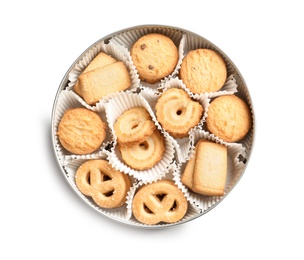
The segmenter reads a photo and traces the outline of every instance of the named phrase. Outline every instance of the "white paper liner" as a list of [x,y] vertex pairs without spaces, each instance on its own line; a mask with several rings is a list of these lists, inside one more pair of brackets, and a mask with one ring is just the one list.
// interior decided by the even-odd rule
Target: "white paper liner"
[[[238,141],[238,143],[242,143],[245,148],[246,151],[249,151],[253,142],[254,132],[254,128],[255,128],[254,124],[253,109],[250,97],[248,92],[243,91],[243,86],[238,86],[237,93],[223,92],[213,93],[216,95],[207,95],[209,98],[209,102],[206,107],[205,114],[204,122],[203,123],[205,122],[207,117],[208,117],[208,112],[210,104],[213,100],[215,98],[221,96],[229,95],[233,95],[237,96],[243,100],[248,106],[251,112],[252,127],[250,129],[246,135],[243,139]],[[208,130],[205,124],[202,124],[201,123],[201,128],[206,131],[208,131]],[[194,95],[200,100],[201,96],[202,95]],[[233,80],[236,81],[235,77]],[[239,83],[242,84],[244,83]]]
[[[106,112],[108,124],[112,134],[113,138],[113,147],[109,155],[109,160],[113,167],[128,174],[141,181],[145,183],[154,181],[163,177],[167,172],[169,167],[173,160],[175,151],[172,142],[172,138],[165,132],[163,130],[160,125],[156,119],[154,114],[149,104],[143,97],[138,94],[130,92],[123,92],[118,94],[109,101],[106,105]],[[155,124],[157,128],[162,134],[164,136],[165,144],[165,152],[161,160],[153,167],[149,169],[141,171],[133,169],[124,163],[122,159],[118,148],[117,147],[117,138],[115,134],[114,128],[114,124],[119,116],[125,111],[135,106],[139,106],[143,107],[147,110]]]
[[151,84],[140,80],[140,84],[144,87],[155,89],[165,80],[177,76],[182,60],[184,51],[183,48],[184,37],[181,31],[177,30],[169,30],[162,27],[153,26],[142,29],[137,29],[135,28],[119,34],[110,39],[110,42],[120,45],[124,46],[130,51],[134,43],[141,37],[147,34],[154,33],[159,33],[168,36],[175,44],[178,48],[179,58],[176,66],[173,72],[169,75],[158,82],[154,84]]
[[207,140],[227,146],[228,150],[228,156],[227,175],[225,189],[223,196],[206,196],[196,193],[192,191],[186,186],[180,182],[179,184],[181,189],[185,194],[189,201],[200,208],[204,212],[209,209],[221,200],[233,187],[239,179],[244,171],[245,165],[240,159],[240,154],[244,158],[246,158],[246,153],[245,149],[242,144],[238,143],[230,143],[224,142],[217,137],[203,130],[198,129],[194,129],[191,133],[191,137],[193,145],[187,161],[179,166],[174,174],[174,178],[179,181],[189,159],[193,157],[194,149],[196,144],[198,140],[203,139]]
[[182,45],[183,51],[183,58],[187,55],[189,51],[202,48],[210,49],[217,52],[217,53],[221,55],[225,62],[227,70],[227,79],[224,85],[220,90],[216,92],[212,92],[204,93],[202,94],[207,94],[209,98],[212,98],[220,95],[227,94],[232,94],[237,92],[237,86],[236,81],[234,77],[235,71],[233,66],[229,60],[226,57],[222,51],[205,39],[201,37],[202,38],[199,38],[195,35],[185,34],[183,37]]
[[183,49],[184,49],[184,53],[185,57],[187,55],[189,51],[202,48],[210,49],[217,52],[217,53],[221,55],[224,60],[226,64],[227,70],[227,75],[229,76],[234,74],[235,70],[234,66],[230,61],[225,54],[225,53],[212,43],[203,37],[198,37],[197,35],[193,34],[185,34],[185,39]]
[[[156,113],[155,108],[158,99],[162,94],[164,92],[172,88],[178,88],[184,90],[189,96],[189,97],[195,101],[199,102],[200,104],[203,108],[203,115],[198,125],[198,126],[204,123],[205,121],[205,112],[207,108],[209,105],[209,101],[210,101],[207,95],[201,94],[203,95],[193,95],[193,94],[185,85],[179,78],[171,78],[161,84],[156,93],[151,97],[148,96],[148,94],[145,94],[145,98],[150,101],[149,104],[150,104],[152,108],[154,113]],[[183,138],[174,138],[174,143],[173,143],[177,151],[177,161],[180,163],[184,162],[189,153],[190,143],[189,137],[185,137]]]
[[[207,130],[205,123],[208,116],[208,112],[210,104],[212,100],[213,99],[220,96],[229,95],[235,95],[238,91],[238,86],[237,81],[234,75],[230,75],[226,80],[226,82],[224,86],[221,91],[215,92],[196,94],[192,94],[195,99],[204,104],[204,116],[203,120],[201,120],[199,127],[204,130]],[[190,89],[189,92],[191,93]]]
[[[56,133],[61,119],[65,111],[71,108],[75,108],[84,107],[88,109],[93,111],[90,106],[86,106],[81,100],[78,95],[71,91],[62,90],[59,95],[56,108],[56,112],[54,116],[54,133]],[[55,134],[54,138],[55,142],[55,148],[57,152],[59,160],[62,165],[66,165],[71,161],[75,159],[88,158],[94,158],[99,155],[99,152],[103,150],[108,144],[111,140],[111,134],[109,129],[107,126],[106,133],[106,137],[99,149],[92,153],[93,154],[81,155],[73,154],[66,150],[61,144],[57,135]],[[101,118],[104,123],[107,124],[105,112],[102,108],[105,106],[100,106],[100,108],[94,110]]]
[[[93,208],[101,213],[102,213],[112,218],[114,218],[120,221],[127,221],[129,217],[128,218],[128,214],[127,203],[126,203],[122,206],[118,208],[111,209],[99,207],[90,196],[87,196],[81,193],[76,184],[75,176],[78,168],[85,162],[92,159],[103,159],[107,160],[107,154],[103,152],[100,152],[98,156],[96,156],[93,158],[82,159],[78,158],[74,160],[69,162],[68,164],[64,166],[65,172],[66,170],[68,180],[70,184],[80,197],[88,204]],[[126,196],[127,201],[129,200],[129,196],[130,192],[134,189],[136,182],[132,177],[130,177],[131,181],[131,187]]]
[[122,46],[112,43],[106,43],[103,41],[98,43],[87,52],[82,58],[74,67],[71,71],[68,76],[69,81],[68,85],[66,89],[69,90],[73,90],[73,87],[78,79],[79,76],[89,64],[97,55],[98,53],[103,52],[124,63],[128,70],[130,74],[131,80],[131,86],[127,89],[131,91],[136,91],[139,87],[140,81],[138,77],[137,70],[136,72],[135,67],[132,62],[130,54],[126,48]]

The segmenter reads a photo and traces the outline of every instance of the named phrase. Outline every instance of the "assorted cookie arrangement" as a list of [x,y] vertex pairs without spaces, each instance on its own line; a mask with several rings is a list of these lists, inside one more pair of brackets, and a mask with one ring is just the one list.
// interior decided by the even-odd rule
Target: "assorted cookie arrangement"
[[165,27],[149,27],[145,28],[134,28],[114,35],[109,39],[98,42],[77,60],[67,75],[68,80],[58,95],[54,116],[54,136],[57,157],[73,187],[86,202],[102,213],[132,225],[157,227],[185,222],[202,214],[218,203],[233,187],[243,173],[251,149],[253,130],[253,114],[247,89],[231,61],[209,42],[204,39],[186,32]]

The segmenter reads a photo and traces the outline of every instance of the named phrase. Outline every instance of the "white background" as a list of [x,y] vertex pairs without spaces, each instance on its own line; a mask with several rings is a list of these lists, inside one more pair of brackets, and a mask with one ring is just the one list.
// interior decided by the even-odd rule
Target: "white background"
[[[303,119],[304,69],[303,6],[300,1],[182,1],[178,2],[162,1],[39,1],[1,1],[0,13],[1,121],[0,240],[0,259],[101,259],[107,257],[113,259],[151,259],[168,257],[182,259],[196,258],[203,259],[304,259],[303,244],[304,223],[303,204]],[[143,24],[170,25],[192,31],[210,40],[229,56],[241,72],[248,86],[254,106],[256,118],[256,130],[255,141],[251,157],[243,178],[222,203],[205,215],[186,224],[163,230],[145,230],[132,228],[115,222],[95,212],[80,200],[64,179],[54,156],[51,140],[51,115],[54,99],[61,80],[70,66],[86,48],[104,36],[122,29]]]

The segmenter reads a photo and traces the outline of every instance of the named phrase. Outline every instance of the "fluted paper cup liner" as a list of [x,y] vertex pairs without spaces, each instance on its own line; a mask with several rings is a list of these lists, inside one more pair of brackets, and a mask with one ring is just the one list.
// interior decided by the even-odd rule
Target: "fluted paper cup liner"
[[[95,57],[101,52],[103,52],[124,63],[128,70],[130,74],[131,80],[131,86],[127,89],[131,91],[136,91],[139,87],[139,79],[133,63],[132,63],[130,54],[126,48],[122,46],[109,42],[105,43],[104,41],[98,43],[93,47],[87,51],[87,52],[79,62],[75,64],[75,65],[71,71],[68,76],[69,81],[68,85],[66,89],[69,90],[73,90],[73,87],[77,81],[79,76]],[[107,98],[107,96],[101,99]]]
[[224,60],[227,68],[227,79],[224,85],[219,91],[215,92],[211,92],[207,93],[208,97],[210,98],[215,97],[221,94],[233,94],[237,92],[237,84],[235,79],[234,76],[235,71],[233,66],[220,49],[216,48],[216,46],[205,39],[201,37],[196,37],[195,35],[185,34],[184,37],[183,45],[184,57],[188,54],[189,51],[202,48],[204,48],[209,49],[218,52]]
[[[191,150],[188,157],[186,162],[179,165],[175,173],[175,178],[179,181],[184,171],[188,161],[193,157],[194,153],[194,149],[197,142],[201,139],[207,140],[227,146],[228,155],[227,166],[227,175],[225,189],[223,197],[229,192],[238,180],[243,171],[245,166],[244,162],[244,158],[246,158],[246,151],[242,144],[238,143],[230,143],[224,142],[217,137],[203,130],[198,129],[194,129],[191,133],[191,144],[192,142]],[[210,207],[214,206],[217,202],[221,200],[222,196],[205,196],[194,192],[182,183],[180,183],[181,189],[183,190],[190,202],[196,205],[203,211],[210,209]]]
[[[185,85],[179,78],[171,78],[161,84],[158,90],[154,96],[155,97],[155,101],[151,103],[153,109],[156,114],[155,108],[158,98],[160,98],[162,94],[163,93],[172,88],[178,88],[184,90],[189,96],[193,101],[199,102],[203,109],[203,114],[199,122],[196,126],[197,127],[201,125],[205,122],[205,114],[209,105],[210,100],[207,95],[201,94],[203,95],[194,95]],[[190,141],[189,134],[188,136],[181,138],[174,138],[175,142],[174,144],[176,148],[177,152],[177,159],[179,163],[181,163],[185,161],[185,159],[188,155],[191,144],[190,145]],[[147,96],[146,98],[149,100]],[[190,128],[189,133],[191,130]]]
[[[118,208],[108,209],[110,208],[103,208],[96,204],[92,198],[92,197],[84,195],[78,188],[76,184],[76,180],[75,178],[78,168],[84,163],[90,160],[94,159],[99,160],[97,159],[107,160],[107,154],[103,152],[98,153],[100,154],[94,156],[94,158],[78,158],[72,161],[71,161],[66,165],[64,167],[67,173],[67,176],[69,180],[69,182],[73,188],[82,199],[93,208],[99,212],[104,214],[110,217],[118,220],[124,222],[128,220],[128,214],[127,203]],[[131,176],[130,178],[131,182],[131,186],[129,191],[127,192],[126,201],[130,200],[129,199],[130,193],[134,188],[136,182]]]
[[[57,108],[54,117],[54,133],[56,133],[61,119],[65,111],[72,108],[78,108],[83,107],[95,112],[99,115],[104,123],[107,124],[105,112],[103,104],[99,108],[93,109],[84,103],[73,91],[63,90],[60,94],[58,98]],[[72,154],[72,153],[64,149],[59,140],[58,136],[55,134],[54,136],[55,148],[58,154],[59,159],[61,164],[64,165],[75,159],[88,158],[94,158],[99,155],[99,153],[103,151],[111,141],[111,135],[110,130],[107,125],[106,132],[106,137],[102,144],[101,144],[100,148],[91,154],[83,155]]]
[[[167,172],[169,167],[173,160],[175,151],[172,143],[172,139],[167,133],[163,131],[160,125],[156,119],[154,114],[149,104],[143,97],[136,93],[127,92],[123,92],[118,94],[109,101],[106,105],[106,112],[108,124],[110,129],[113,136],[113,147],[109,155],[109,160],[113,167],[121,171],[125,172],[131,176],[146,183],[159,179]],[[114,124],[117,120],[119,116],[123,114],[127,110],[131,108],[138,106],[143,107],[147,110],[160,133],[163,135],[165,143],[165,151],[163,156],[161,160],[155,165],[151,168],[146,170],[139,171],[132,168],[123,162],[120,152],[117,145],[117,137],[114,130]]]
[[[186,191],[181,183],[179,178],[175,176],[176,174],[177,167],[178,167],[176,163],[172,163],[169,170],[164,177],[163,175],[162,180],[172,180],[177,187],[178,188],[184,193],[186,199],[188,202],[188,208],[186,213],[184,217],[177,222],[176,223],[187,221],[191,220],[191,219],[196,217],[200,212],[200,208],[196,205],[190,201],[189,202],[188,195],[184,192]],[[133,186],[131,191],[130,191],[127,202],[128,213],[127,211],[128,220],[133,224],[137,226],[143,226],[141,227],[150,226],[145,224],[141,223],[133,216],[132,207],[133,198],[137,191],[139,189],[143,186],[147,184],[141,181],[137,183],[137,184]],[[171,224],[164,223],[162,222],[158,225],[162,226],[166,226]]]
[[116,44],[118,44],[125,47],[130,51],[134,43],[141,37],[148,34],[153,33],[157,33],[162,34],[169,37],[174,43],[178,48],[178,50],[179,58],[176,66],[173,72],[169,75],[158,82],[154,84],[152,84],[142,81],[140,83],[142,86],[147,87],[154,89],[156,89],[159,85],[163,81],[169,78],[176,76],[180,67],[181,61],[182,63],[183,53],[183,46],[184,38],[183,34],[179,31],[167,30],[166,28],[158,27],[150,27],[145,29],[137,30],[132,30],[124,32],[121,33],[112,38],[111,38],[110,42],[112,42]]

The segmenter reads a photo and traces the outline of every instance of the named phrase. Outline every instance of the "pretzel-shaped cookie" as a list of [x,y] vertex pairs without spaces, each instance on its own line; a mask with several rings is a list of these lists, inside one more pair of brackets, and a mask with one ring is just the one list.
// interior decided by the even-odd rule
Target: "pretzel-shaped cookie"
[[132,202],[133,208],[133,213],[135,218],[139,221],[145,224],[156,224],[160,222],[171,223],[176,222],[183,218],[186,213],[188,206],[187,201],[182,192],[177,186],[175,186],[173,181],[169,180],[160,180],[160,181],[142,186],[135,195]]
[[76,184],[79,190],[85,195],[92,197],[96,204],[104,208],[114,208],[121,207],[126,201],[126,196],[129,189],[131,185],[130,177],[119,171],[114,169],[106,160],[91,160],[87,161],[80,166],[76,172]]

